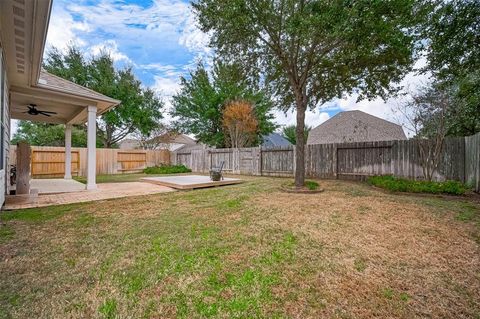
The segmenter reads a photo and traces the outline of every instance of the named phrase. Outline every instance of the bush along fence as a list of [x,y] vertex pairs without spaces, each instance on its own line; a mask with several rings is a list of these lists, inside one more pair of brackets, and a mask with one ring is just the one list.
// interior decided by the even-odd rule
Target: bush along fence
[[[97,149],[96,154],[96,168],[97,174],[114,174],[135,172],[139,172],[147,167],[163,165],[170,163],[170,152],[167,150],[132,150],[110,149]],[[48,147],[32,146],[31,163],[31,173],[33,178],[62,177],[65,171],[65,147]],[[86,176],[87,152],[87,148],[72,148],[72,176]],[[10,151],[10,163],[16,163],[16,146],[12,145]]]
[[[389,175],[416,180],[424,179],[423,169],[425,161],[420,154],[420,142],[416,140],[402,140],[398,141],[367,142],[311,145],[306,146],[306,175],[310,178],[323,178],[363,180],[371,176],[382,175]],[[227,173],[263,176],[293,176],[296,158],[294,146],[287,147],[265,148],[258,147],[235,149],[206,149],[186,151],[180,150],[172,154],[172,161],[176,164],[182,164],[196,172],[207,173],[212,166],[218,165],[221,161],[225,162],[224,168]],[[480,174],[479,154],[480,146],[480,133],[474,136],[463,138],[447,138],[442,149],[433,179],[438,181],[455,180],[473,186],[479,192]]]

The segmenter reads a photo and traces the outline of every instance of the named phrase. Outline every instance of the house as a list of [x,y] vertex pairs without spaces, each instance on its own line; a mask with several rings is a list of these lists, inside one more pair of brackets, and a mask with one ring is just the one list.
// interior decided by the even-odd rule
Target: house
[[382,141],[395,140],[403,140],[407,139],[402,127],[399,125],[358,110],[340,112],[322,124],[312,129],[309,133],[307,144],[322,144],[352,142]]
[[[291,143],[278,133],[272,133],[267,135],[263,136],[262,144],[259,146],[266,148],[286,146],[292,145]],[[175,151],[183,153],[187,153],[196,150],[201,150],[206,149],[210,147],[200,142],[196,142],[192,143],[186,144],[179,148],[175,149]]]
[[267,147],[265,148],[271,147],[275,147],[288,146],[293,145],[281,135],[277,133],[271,133],[271,134],[263,136],[263,141],[261,145],[263,147]]
[[96,189],[96,117],[119,104],[119,101],[93,91],[48,73],[41,68],[52,4],[52,0],[1,0],[0,5],[0,39],[1,117],[0,180],[0,204],[4,202],[5,194],[8,190],[9,170],[9,164],[10,124],[11,119],[18,119],[65,125],[65,179],[71,179],[71,129],[73,124],[88,124],[87,189]]
[[183,134],[176,134],[167,133],[144,142],[142,142],[136,139],[129,138],[122,140],[119,144],[119,149],[150,149],[152,150],[167,149],[171,151],[174,151],[179,149],[186,145],[195,145],[196,141],[192,138],[187,135]]

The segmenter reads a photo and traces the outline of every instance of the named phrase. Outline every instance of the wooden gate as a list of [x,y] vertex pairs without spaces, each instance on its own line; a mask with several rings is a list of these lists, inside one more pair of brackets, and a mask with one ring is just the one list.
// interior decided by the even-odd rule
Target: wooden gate
[[209,150],[210,156],[210,165],[209,167],[219,166],[222,161],[224,162],[223,170],[227,171],[228,172],[233,172],[234,168],[233,163],[233,150],[231,149],[211,149],[213,150]]
[[[58,177],[64,176],[65,172],[65,152],[60,150],[42,150],[32,149],[31,164],[31,173],[32,177]],[[80,161],[80,156],[79,151],[72,150],[71,155],[71,171],[72,175],[79,175]]]

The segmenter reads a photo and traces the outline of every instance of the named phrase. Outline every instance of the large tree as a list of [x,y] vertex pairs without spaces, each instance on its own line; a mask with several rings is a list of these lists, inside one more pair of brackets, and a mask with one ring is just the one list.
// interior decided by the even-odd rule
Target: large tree
[[264,91],[259,89],[258,78],[246,76],[240,65],[224,63],[216,61],[210,74],[203,64],[198,64],[196,69],[190,73],[189,78],[181,77],[181,89],[173,98],[173,106],[171,114],[174,118],[174,127],[180,132],[195,135],[199,142],[216,147],[225,147],[229,144],[226,139],[224,127],[222,121],[224,108],[229,102],[240,99],[252,103],[255,116],[258,123],[258,129],[256,133],[255,142],[261,141],[261,136],[271,133],[277,127],[272,121],[274,116],[270,113],[273,107],[272,101]]
[[447,135],[456,136],[472,135],[480,131],[480,4],[479,0],[458,0],[450,1],[442,0],[436,2],[435,9],[426,22],[424,30],[424,36],[427,40],[427,64],[424,70],[430,72],[435,80],[435,85],[440,89],[451,96],[453,102],[447,110],[446,123]]
[[211,34],[211,43],[224,59],[236,61],[253,72],[261,71],[270,86],[286,109],[296,108],[297,114],[295,185],[302,188],[305,179],[304,140],[305,113],[308,107],[313,108],[346,93],[358,93],[360,98],[385,97],[393,91],[392,83],[398,83],[410,69],[414,60],[417,19],[422,16],[415,0],[366,1],[294,0],[197,0],[192,4],[202,30]]
[[[21,141],[27,141],[30,145],[41,146],[65,146],[65,129],[63,125],[34,122],[21,120],[18,124],[17,130],[12,139],[12,144],[15,144]],[[85,127],[81,126],[74,126],[72,130],[72,147],[86,147],[87,143],[87,137]]]
[[56,49],[49,51],[45,60],[44,67],[48,72],[89,88],[115,99],[121,100],[121,104],[101,116],[97,123],[98,137],[104,147],[108,148],[115,147],[117,143],[133,132],[138,131],[147,134],[155,128],[162,115],[163,101],[149,88],[143,87],[141,83],[134,75],[131,66],[119,70],[115,68],[114,61],[106,51],[89,59],[84,56],[80,50],[74,47],[69,47],[65,54]]

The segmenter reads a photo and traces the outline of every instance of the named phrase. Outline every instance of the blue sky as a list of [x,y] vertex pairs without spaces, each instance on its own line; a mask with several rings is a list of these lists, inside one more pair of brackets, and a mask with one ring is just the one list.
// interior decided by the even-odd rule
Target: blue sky
[[[139,79],[146,85],[155,89],[169,105],[169,99],[178,90],[179,76],[188,74],[198,60],[208,61],[214,52],[208,47],[208,35],[200,31],[196,26],[195,16],[191,10],[188,1],[174,0],[54,0],[47,41],[47,48],[54,46],[64,50],[68,44],[73,43],[88,55],[96,55],[102,50],[109,51],[118,66],[131,65]],[[385,102],[380,100],[356,102],[356,98],[352,96],[331,103],[313,112],[309,111],[306,117],[307,124],[315,126],[342,110],[359,109],[386,119],[398,122],[398,118],[391,110],[396,101]],[[275,115],[278,124],[292,124],[296,121],[294,111],[286,114],[276,110]],[[417,83],[419,78],[409,74],[405,81],[409,83]]]

